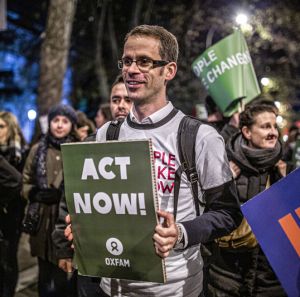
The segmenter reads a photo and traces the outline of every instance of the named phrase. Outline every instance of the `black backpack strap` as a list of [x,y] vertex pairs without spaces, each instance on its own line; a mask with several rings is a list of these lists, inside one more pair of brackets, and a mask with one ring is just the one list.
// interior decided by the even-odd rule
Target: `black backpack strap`
[[108,127],[106,134],[106,140],[110,141],[111,140],[118,140],[121,126],[124,121],[124,119],[120,120],[111,121]]
[[181,176],[182,172],[185,172],[189,181],[191,184],[195,207],[197,216],[201,215],[200,214],[200,209],[199,204],[202,205],[206,204],[198,199],[198,184],[202,189],[196,169],[195,158],[195,145],[197,133],[201,122],[199,119],[188,116],[184,116],[179,125],[177,140],[178,149],[179,157],[181,165],[177,170],[175,174],[174,195],[174,216],[176,219],[178,200],[179,192],[181,180]]

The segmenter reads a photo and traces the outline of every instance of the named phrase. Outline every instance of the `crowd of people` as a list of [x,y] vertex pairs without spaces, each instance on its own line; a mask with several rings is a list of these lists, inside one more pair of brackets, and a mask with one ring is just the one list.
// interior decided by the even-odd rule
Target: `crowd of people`
[[[18,277],[17,252],[21,231],[30,234],[31,255],[38,258],[38,292],[40,297],[63,296],[95,297],[104,296],[168,296],[189,297],[210,296],[214,297],[231,296],[286,296],[265,255],[240,210],[241,205],[289,173],[293,168],[291,160],[291,146],[283,147],[276,122],[278,111],[273,103],[257,100],[246,105],[244,110],[226,120],[215,106],[211,97],[207,97],[208,120],[199,126],[195,144],[195,164],[199,186],[198,199],[206,203],[198,205],[201,214],[197,216],[195,203],[189,182],[186,176],[181,177],[176,219],[174,215],[174,191],[166,194],[158,188],[159,209],[157,213],[160,223],[153,227],[153,241],[156,254],[165,260],[168,279],[166,283],[162,284],[85,276],[78,274],[73,264],[74,249],[72,245],[73,234],[64,194],[62,159],[60,147],[63,143],[86,141],[105,142],[111,121],[122,122],[118,139],[125,140],[151,138],[155,150],[173,156],[177,169],[181,166],[176,143],[178,130],[184,113],[174,107],[167,95],[167,85],[176,75],[179,49],[176,36],[160,26],[141,25],[134,28],[125,36],[123,54],[117,65],[121,72],[112,85],[109,102],[100,105],[93,123],[83,112],[74,110],[71,106],[59,104],[50,109],[48,115],[48,131],[31,148],[26,144],[16,117],[10,112],[0,111],[0,187],[1,191],[0,210],[0,296],[13,297]],[[160,167],[162,160],[155,159],[155,169]],[[296,129],[295,140],[300,132]]]

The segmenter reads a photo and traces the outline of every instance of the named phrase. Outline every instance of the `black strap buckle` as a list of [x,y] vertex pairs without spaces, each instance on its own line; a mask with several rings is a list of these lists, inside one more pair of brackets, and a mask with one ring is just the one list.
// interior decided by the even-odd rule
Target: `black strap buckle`
[[193,167],[192,172],[189,173],[190,181],[191,184],[197,183],[198,181],[198,174],[195,170]]

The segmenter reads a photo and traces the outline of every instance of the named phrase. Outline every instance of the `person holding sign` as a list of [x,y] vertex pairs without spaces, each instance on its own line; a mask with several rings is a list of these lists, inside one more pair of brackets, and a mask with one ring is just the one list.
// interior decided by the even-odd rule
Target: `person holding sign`
[[[281,178],[286,175],[287,165],[281,160],[282,152],[282,146],[278,139],[279,134],[276,122],[276,111],[273,106],[265,104],[249,104],[240,115],[240,126],[241,132],[231,137],[226,146],[231,168],[236,182],[240,202],[244,203],[256,195]],[[268,296],[272,297],[286,296],[246,220],[244,219],[239,227],[229,235],[218,239],[219,252],[215,261],[210,267],[209,278],[209,296]]]
[[[175,77],[177,70],[178,44],[175,36],[161,26],[140,25],[134,28],[126,35],[122,58],[118,64],[123,76],[129,97],[133,102],[133,106],[120,129],[119,140],[146,139],[152,139],[158,188],[158,196],[160,210],[157,212],[160,222],[157,226],[153,226],[154,232],[153,238],[154,248],[158,256],[165,259],[166,266],[167,282],[163,284],[102,278],[101,283],[101,296],[152,296],[197,297],[202,293],[203,267],[199,246],[201,242],[205,242],[229,233],[238,226],[242,217],[237,199],[235,187],[226,154],[223,140],[213,127],[202,124],[198,131],[196,142],[196,166],[202,188],[199,195],[199,199],[205,197],[206,205],[201,207],[201,215],[197,217],[190,185],[186,178],[182,176],[178,200],[176,222],[173,215],[174,207],[174,185],[175,173],[180,164],[177,147],[177,135],[179,124],[184,114],[173,107],[166,94],[168,83]],[[98,130],[96,139],[100,142],[106,141],[106,133],[109,122]],[[70,224],[65,230],[65,234],[71,241],[73,236]]]

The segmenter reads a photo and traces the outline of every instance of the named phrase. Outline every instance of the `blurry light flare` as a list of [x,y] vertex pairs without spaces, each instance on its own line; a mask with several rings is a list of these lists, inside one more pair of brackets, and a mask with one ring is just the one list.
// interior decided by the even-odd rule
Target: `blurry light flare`
[[279,115],[276,117],[276,123],[279,125],[283,123],[283,117]]
[[242,25],[246,24],[248,20],[248,16],[247,15],[243,13],[239,13],[236,17],[237,18],[235,20],[237,24]]
[[270,79],[266,77],[263,77],[261,80],[261,84],[264,86],[268,86],[270,83]]
[[36,119],[37,114],[35,110],[34,109],[30,109],[27,114],[29,120],[32,121]]
[[285,136],[284,134],[282,138],[285,143],[288,139],[289,138],[287,134],[285,134]]
[[274,102],[274,103],[279,110],[281,106],[281,102],[277,101]]
[[250,24],[246,23],[241,25],[241,29],[243,33],[251,33],[253,30],[253,28]]

